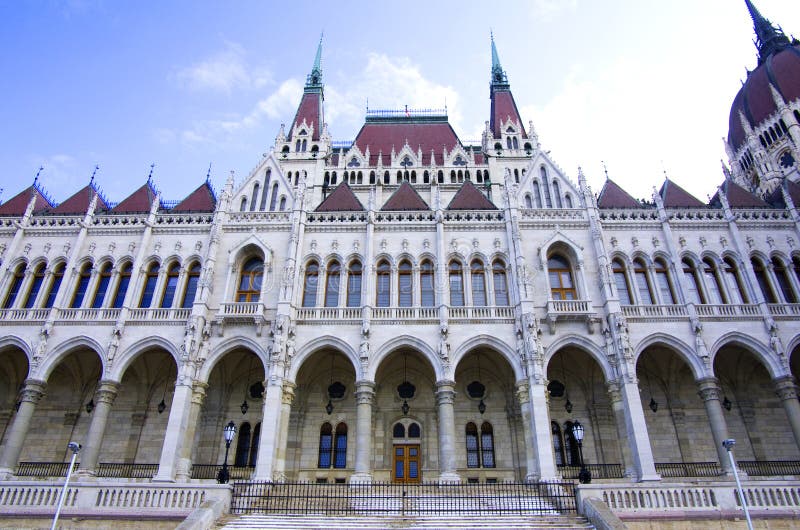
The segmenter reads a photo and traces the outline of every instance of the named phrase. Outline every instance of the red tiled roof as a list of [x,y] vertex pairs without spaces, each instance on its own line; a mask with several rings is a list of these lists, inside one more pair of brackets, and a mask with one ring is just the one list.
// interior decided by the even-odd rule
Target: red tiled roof
[[420,210],[424,211],[430,209],[428,205],[420,196],[417,192],[408,182],[404,181],[400,186],[384,204],[381,211]]
[[[767,202],[772,205],[779,208],[785,208],[787,205],[784,199],[781,187],[778,187],[766,197]],[[796,207],[800,207],[800,184],[787,180],[785,181],[787,189],[792,201]]]
[[[302,124],[304,120],[308,126],[314,126],[312,140],[317,141],[319,140],[323,118],[322,93],[308,92],[304,93],[299,106],[293,123],[293,127]],[[289,139],[291,140],[292,130],[289,130]]]
[[112,213],[148,213],[151,208],[153,200],[155,200],[156,194],[149,182],[147,182],[111,210]]
[[523,138],[528,138],[525,130],[513,96],[510,90],[502,89],[494,89],[491,93],[491,111],[490,126],[495,138],[501,137],[501,124],[508,121],[509,117],[514,121],[518,122],[522,128],[521,133]]
[[599,195],[597,202],[599,208],[642,208],[642,204],[625,191],[613,181],[607,178],[605,183]]
[[[726,180],[721,187],[731,207],[736,208],[769,207],[767,203],[760,198],[730,180]],[[719,191],[716,192],[709,204],[713,206],[720,206]]]
[[705,207],[705,204],[690,194],[671,180],[666,179],[659,192],[662,198],[665,207],[681,208],[688,207]]
[[449,210],[495,210],[498,208],[478,190],[471,181],[467,180],[462,186],[453,198],[447,208]]
[[334,189],[326,199],[322,201],[315,211],[320,212],[360,211],[364,211],[365,209],[346,182],[343,182]]
[[207,181],[202,184],[194,191],[169,211],[176,212],[211,212],[215,210],[216,204],[216,199]]
[[482,165],[486,163],[484,158],[484,154],[482,152],[480,153],[474,153],[475,164],[478,165]]
[[[97,192],[93,185],[89,184],[48,212],[52,214],[74,215],[79,214],[85,214],[93,197]],[[101,196],[98,196],[96,211],[101,211],[108,210],[108,206]]]
[[791,181],[787,181],[787,187],[791,198],[796,208],[800,208],[800,184]]
[[0,215],[13,216],[23,216],[31,199],[31,193],[35,194],[36,200],[33,211],[33,213],[39,213],[52,207],[52,205],[41,193],[35,186],[30,186],[18,194],[0,205]]
[[422,152],[422,165],[430,165],[431,151],[435,153],[436,165],[444,165],[443,148],[447,149],[449,153],[455,146],[460,145],[460,141],[448,122],[442,122],[428,123],[409,120],[405,121],[400,120],[381,123],[364,123],[354,142],[363,154],[369,146],[370,154],[369,166],[374,166],[378,164],[378,155],[382,152],[382,165],[389,166],[393,147],[396,153],[400,151],[407,142],[412,151],[416,154],[421,147]]

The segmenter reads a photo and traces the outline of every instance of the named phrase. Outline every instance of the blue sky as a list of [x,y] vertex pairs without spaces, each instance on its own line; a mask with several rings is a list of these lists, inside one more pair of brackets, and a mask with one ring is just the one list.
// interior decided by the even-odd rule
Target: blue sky
[[[636,196],[645,197],[662,182],[664,173],[704,201],[721,181],[720,159],[726,158],[721,138],[727,134],[728,112],[746,69],[756,65],[752,25],[742,0],[671,1],[641,0],[533,0],[526,2],[333,2],[192,1],[150,2],[82,0],[0,0],[0,100],[1,201],[9,198],[31,183],[39,165],[45,166],[40,180],[57,202],[63,200],[87,183],[95,164],[100,164],[97,181],[110,200],[119,201],[145,182],[151,163],[155,163],[154,180],[165,199],[181,199],[202,182],[211,163],[211,180],[218,189],[232,169],[241,181],[271,146],[282,122],[291,123],[320,35],[324,30],[323,70],[328,127],[335,140],[352,140],[362,123],[368,98],[370,108],[448,107],[451,122],[462,139],[477,139],[489,114],[488,86],[490,62],[489,31],[493,29],[500,56],[525,123],[532,119],[543,146],[574,181],[580,164],[597,192],[603,184],[603,160],[611,177]],[[756,0],[762,14],[800,37],[800,3],[783,0]]]

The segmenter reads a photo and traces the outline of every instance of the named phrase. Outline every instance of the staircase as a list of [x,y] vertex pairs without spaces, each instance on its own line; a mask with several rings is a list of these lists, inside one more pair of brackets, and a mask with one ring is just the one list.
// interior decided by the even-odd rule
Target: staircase
[[350,516],[346,517],[316,515],[305,515],[301,516],[289,515],[249,514],[234,519],[228,518],[220,528],[224,530],[249,529],[302,530],[463,530],[471,529],[494,530],[535,529],[549,530],[582,529],[590,529],[594,528],[585,518],[573,515],[521,516],[497,516],[479,517],[462,515],[413,517]]

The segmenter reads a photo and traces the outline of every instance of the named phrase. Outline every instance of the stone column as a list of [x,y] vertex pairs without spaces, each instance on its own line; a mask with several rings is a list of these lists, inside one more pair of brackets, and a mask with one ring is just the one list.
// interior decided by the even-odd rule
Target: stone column
[[529,408],[531,412],[532,422],[533,445],[537,466],[535,473],[530,479],[535,480],[554,480],[559,478],[556,467],[552,443],[551,424],[550,426],[548,395],[547,386],[543,380],[538,382],[534,380],[529,386],[530,390],[530,399]]
[[27,379],[21,394],[20,408],[14,417],[13,422],[8,432],[6,443],[0,459],[0,479],[12,477],[18,463],[20,454],[30,427],[32,418],[36,405],[45,394],[46,382],[41,380]]
[[454,412],[455,382],[445,380],[436,382],[436,397],[438,416],[439,440],[439,463],[440,469],[439,482],[460,482],[460,478],[456,471],[455,452],[455,445],[456,441]]
[[291,413],[291,407],[295,394],[296,385],[286,380],[283,386],[277,445],[275,465],[275,470],[274,474],[277,480],[282,481],[286,481],[286,465],[289,425]]
[[710,424],[719,462],[722,470],[727,475],[732,475],[733,473],[727,453],[726,449],[722,446],[722,442],[729,437],[726,423],[720,401],[720,388],[718,379],[715,377],[705,377],[696,381],[698,388],[698,393],[703,400]]
[[80,474],[91,476],[96,476],[100,450],[102,443],[110,411],[119,389],[121,383],[111,380],[104,380],[99,382],[94,396],[95,406],[86,438],[80,457]]
[[786,375],[772,380],[775,387],[776,393],[782,402],[790,424],[796,443],[800,448],[800,401],[798,401],[797,385],[794,377],[790,375]]
[[200,412],[206,396],[208,384],[197,381],[192,385],[192,394],[189,408],[188,419],[183,439],[183,444],[180,450],[176,473],[176,478],[178,482],[188,482],[191,478],[192,460],[195,434],[198,426]]
[[175,482],[180,452],[185,442],[185,438],[189,417],[189,413],[192,397],[192,385],[191,378],[185,377],[179,374],[171,406],[160,458],[158,471],[152,480],[156,482]]
[[350,483],[372,483],[371,467],[372,455],[372,406],[375,395],[375,383],[367,380],[356,381],[356,441],[355,472],[350,478]]
[[277,441],[279,434],[279,422],[284,380],[278,377],[273,380],[271,376],[265,383],[266,387],[263,406],[261,430],[259,442],[257,463],[253,480],[266,481],[273,481],[274,477]]
[[625,477],[632,478],[637,475],[633,466],[633,460],[630,450],[630,446],[627,442],[627,436],[624,406],[622,398],[620,386],[618,381],[607,381],[606,385],[614,416],[620,450]]
[[520,408],[520,412],[523,424],[524,441],[525,451],[526,473],[525,477],[526,481],[535,481],[537,476],[536,459],[534,448],[534,436],[531,419],[531,413],[529,387],[528,381],[524,380],[517,382],[515,387],[516,395]]
[[623,377],[619,382],[625,417],[626,436],[630,446],[630,450],[637,480],[640,482],[657,480],[661,478],[655,470],[655,465],[640,396],[638,385],[635,381],[628,381]]

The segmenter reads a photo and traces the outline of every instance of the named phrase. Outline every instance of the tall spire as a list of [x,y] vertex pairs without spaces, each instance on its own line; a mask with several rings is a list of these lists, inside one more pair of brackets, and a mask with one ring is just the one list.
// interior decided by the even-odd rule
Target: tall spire
[[305,88],[319,89],[322,88],[322,76],[321,63],[322,47],[323,35],[321,34],[317,49],[313,66],[311,72],[307,77]]
[[498,87],[499,88],[508,88],[509,84],[506,74],[501,65],[492,33],[490,33],[492,58],[491,79],[491,84],[492,88]]
[[769,56],[791,45],[789,38],[785,35],[780,27],[776,27],[766,18],[757,9],[750,0],[745,0],[746,5],[754,24],[754,30],[756,34],[756,44],[759,54],[758,60],[759,64],[763,63]]

